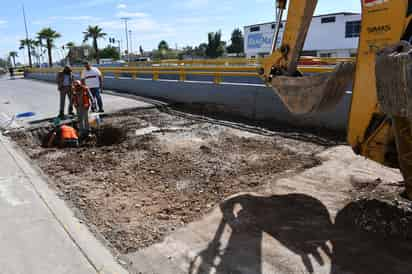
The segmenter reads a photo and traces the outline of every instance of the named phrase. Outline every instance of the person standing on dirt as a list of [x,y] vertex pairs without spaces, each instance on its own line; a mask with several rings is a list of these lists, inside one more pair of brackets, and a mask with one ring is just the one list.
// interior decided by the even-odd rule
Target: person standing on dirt
[[[104,111],[103,107],[103,103],[101,95],[101,93],[103,89],[103,78],[101,73],[99,69],[95,67],[92,67],[88,61],[86,64],[85,62],[85,69],[82,71],[81,76],[82,83],[87,86],[90,90],[99,108],[98,112],[103,113]],[[96,113],[96,108],[94,104],[92,106],[92,111]]]
[[76,109],[78,117],[78,122],[80,137],[80,139],[84,139],[88,137],[90,129],[89,122],[89,117],[88,115],[89,109],[92,104],[93,97],[88,87],[82,84],[80,81],[76,80],[73,84],[73,103]]
[[64,119],[64,111],[65,107],[66,97],[67,96],[69,100],[69,104],[68,113],[70,115],[74,115],[73,111],[72,96],[72,86],[74,78],[73,75],[72,70],[69,66],[65,66],[63,70],[57,74],[57,81],[58,89],[60,92],[60,104],[59,117],[60,119]]

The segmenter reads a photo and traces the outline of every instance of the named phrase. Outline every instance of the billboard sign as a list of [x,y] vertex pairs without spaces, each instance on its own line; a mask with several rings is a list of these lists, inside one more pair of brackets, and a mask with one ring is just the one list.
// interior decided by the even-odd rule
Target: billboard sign
[[269,50],[270,52],[272,45],[273,37],[273,33],[257,33],[253,34],[249,34],[247,40],[247,48],[250,49]]

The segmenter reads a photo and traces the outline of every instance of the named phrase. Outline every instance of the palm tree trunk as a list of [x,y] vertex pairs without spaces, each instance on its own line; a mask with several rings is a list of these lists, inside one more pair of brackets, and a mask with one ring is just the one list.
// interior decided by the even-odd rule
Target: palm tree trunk
[[30,67],[32,67],[32,61],[31,48],[31,44],[29,43],[27,44],[28,52],[29,66]]
[[53,66],[52,57],[52,46],[50,42],[48,40],[47,45],[48,54],[49,62],[49,67],[52,67]]
[[16,66],[15,56],[12,57],[13,63],[13,67],[17,67]]
[[97,64],[100,64],[99,52],[98,49],[97,38],[93,38],[93,45],[95,52],[96,60]]

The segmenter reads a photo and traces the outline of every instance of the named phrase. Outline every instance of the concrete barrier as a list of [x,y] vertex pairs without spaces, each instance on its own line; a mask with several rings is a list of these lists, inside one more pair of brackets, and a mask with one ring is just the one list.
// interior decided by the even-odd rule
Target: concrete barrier
[[[346,94],[342,100],[334,110],[329,112],[306,115],[294,115],[289,112],[283,104],[280,99],[271,89],[259,84],[235,83],[225,83],[218,85],[208,82],[193,80],[192,81],[182,82],[171,80],[166,80],[154,81],[150,79],[145,79],[139,78],[135,80],[126,77],[117,79],[113,77],[105,77],[104,82],[105,89],[134,94],[139,96],[165,100],[171,102],[191,104],[204,104],[214,106],[222,112],[253,120],[280,122],[294,126],[305,127],[324,128],[336,131],[346,131],[350,106],[351,97],[350,93]],[[57,79],[55,74],[30,73],[25,76],[28,78],[53,82]]]

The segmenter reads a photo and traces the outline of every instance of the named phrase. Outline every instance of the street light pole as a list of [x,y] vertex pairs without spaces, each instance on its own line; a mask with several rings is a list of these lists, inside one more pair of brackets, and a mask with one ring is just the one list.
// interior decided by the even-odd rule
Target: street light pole
[[131,18],[125,17],[121,18],[122,21],[124,21],[125,27],[126,42],[127,58],[128,62],[130,62],[129,48],[128,35],[128,24],[127,24],[130,19]]
[[132,30],[129,30],[129,34],[130,38],[129,36],[130,46],[130,52],[133,53],[133,45],[132,34]]
[[23,15],[25,28],[26,38],[26,45],[28,50],[29,66],[30,67],[32,67],[31,52],[31,44],[29,38],[28,28],[27,23],[25,10],[24,5],[22,5]]

